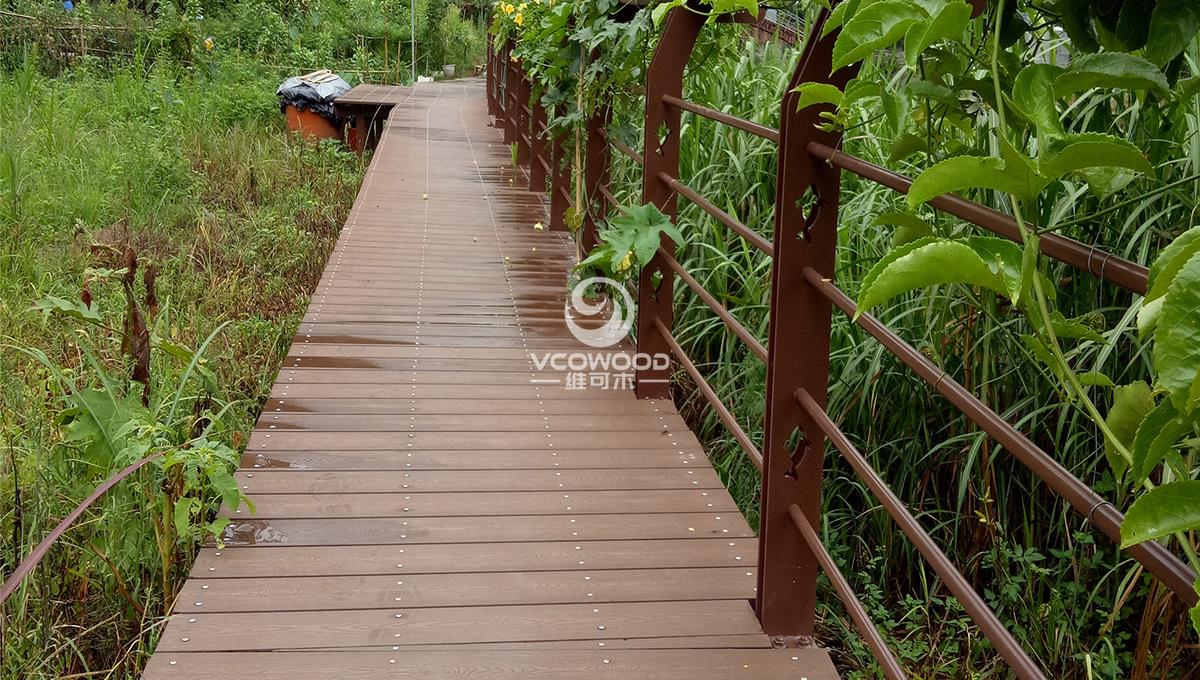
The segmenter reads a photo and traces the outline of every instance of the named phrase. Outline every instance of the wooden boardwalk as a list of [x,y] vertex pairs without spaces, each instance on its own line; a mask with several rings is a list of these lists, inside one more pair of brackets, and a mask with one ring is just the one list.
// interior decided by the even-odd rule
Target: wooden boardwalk
[[561,314],[574,247],[564,234],[533,229],[534,222],[547,222],[541,201],[513,171],[509,150],[488,120],[481,81],[420,85],[394,108],[357,200],[236,475],[257,508],[234,513],[226,546],[202,550],[145,674],[146,678],[600,678],[720,680],[731,678],[837,678],[823,650],[772,649],[753,612],[757,540],[686,426],[669,401],[638,401],[629,389],[566,389],[564,373],[537,370],[529,352],[586,349],[569,334]]

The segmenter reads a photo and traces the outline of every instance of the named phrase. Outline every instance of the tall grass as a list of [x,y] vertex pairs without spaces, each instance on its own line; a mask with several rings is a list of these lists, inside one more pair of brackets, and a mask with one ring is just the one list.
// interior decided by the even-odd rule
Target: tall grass
[[[236,450],[245,441],[355,194],[363,167],[361,159],[333,145],[317,146],[291,139],[285,132],[273,92],[279,78],[269,66],[235,55],[220,55],[195,68],[162,58],[119,65],[82,61],[59,78],[47,78],[32,57],[0,79],[0,251],[0,573],[7,575],[27,552],[99,482],[124,465],[117,459],[97,458],[69,439],[60,419],[71,391],[98,386],[102,377],[124,381],[129,367],[117,333],[41,315],[30,308],[47,295],[78,301],[88,270],[118,267],[127,248],[158,270],[155,336],[195,351],[219,327],[197,373],[188,381],[187,363],[155,350],[151,366],[152,405],[160,428],[177,428],[165,414],[177,406],[182,440],[208,427],[207,438]],[[135,677],[150,650],[191,557],[187,542],[169,547],[165,574],[152,523],[161,490],[149,472],[119,486],[60,541],[3,611],[2,677],[47,678],[83,674]],[[88,288],[104,319],[115,327],[126,302],[119,286],[95,283]]]
[[[1056,678],[1185,677],[1198,663],[1196,651],[1178,640],[1187,631],[1181,607],[1013,459],[861,330],[834,314],[829,411],[1047,671]],[[1114,487],[1094,425],[1067,404],[1019,341],[1025,322],[993,301],[956,286],[908,296],[878,313],[880,318],[1100,492],[1112,497]],[[826,543],[915,677],[1008,677],[1007,670],[912,546],[835,453],[827,456],[822,528]],[[1157,146],[1158,176],[1137,181],[1118,194],[1102,200],[1071,184],[1040,206],[1039,223],[1145,264],[1172,235],[1191,225],[1197,206],[1194,181],[1200,130],[1195,105],[1167,125],[1126,102],[1095,93],[1078,100],[1068,115],[1071,129],[1116,133],[1145,148]],[[684,114],[680,175],[685,183],[768,237],[773,227],[775,145],[708,120]],[[735,29],[708,28],[709,36],[697,47],[685,83],[685,98],[764,123],[777,125],[780,99],[796,61],[797,51],[744,42]],[[679,259],[747,328],[766,340],[771,263],[736,235],[681,198],[678,222],[689,239]],[[677,284],[676,327],[679,340],[754,439],[761,442],[765,369],[697,298]],[[1132,329],[1131,296],[1064,267],[1053,267],[1060,307],[1067,316],[1091,313],[1104,322],[1109,344],[1086,344],[1071,351],[1079,370],[1102,370],[1120,383],[1147,376],[1147,358]],[[880,212],[903,209],[902,195],[844,174],[836,280],[852,296],[868,269],[893,246],[891,229],[872,223]],[[757,519],[758,474],[683,375],[678,397],[751,522]],[[839,603],[826,588],[820,613],[822,636],[851,678],[879,676]],[[847,133],[843,144],[850,153],[910,174],[919,173],[919,162],[887,163],[894,133],[879,110],[868,110]],[[640,202],[640,169],[619,157],[613,183],[623,201]],[[617,119],[627,139],[640,141],[640,99],[620,105]],[[902,86],[905,74],[885,56],[867,66]],[[969,232],[967,225],[929,213],[946,234]]]

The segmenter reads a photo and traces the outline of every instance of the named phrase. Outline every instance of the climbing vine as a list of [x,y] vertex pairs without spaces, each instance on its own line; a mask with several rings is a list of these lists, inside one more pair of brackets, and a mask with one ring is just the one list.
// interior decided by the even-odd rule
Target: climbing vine
[[[1197,459],[1200,437],[1200,226],[1182,230],[1152,261],[1147,294],[1135,302],[1138,333],[1151,347],[1153,379],[1118,386],[1110,375],[1075,364],[1071,349],[1086,343],[1111,343],[1119,334],[1098,313],[1069,318],[1057,308],[1050,264],[1040,254],[1045,233],[1073,223],[1054,211],[1089,194],[1104,200],[1140,181],[1158,193],[1198,179],[1173,175],[1169,161],[1183,151],[1165,138],[1191,114],[1200,88],[1200,71],[1186,56],[1200,29],[1200,4],[1190,0],[1116,0],[1099,4],[1082,0],[999,0],[971,3],[961,0],[847,0],[837,3],[809,0],[832,9],[823,31],[839,30],[834,49],[834,69],[872,60],[894,60],[900,69],[865,69],[843,89],[820,81],[800,84],[800,106],[828,105],[822,124],[831,129],[849,129],[880,114],[895,138],[888,160],[918,169],[903,210],[878,213],[874,225],[894,227],[894,248],[865,276],[859,294],[859,314],[908,292],[936,285],[959,284],[973,295],[983,292],[1026,320],[1022,342],[1029,357],[1056,383],[1065,402],[1081,410],[1104,435],[1106,457],[1128,507],[1121,538],[1125,547],[1152,540],[1172,541],[1200,574],[1192,533],[1200,528],[1200,485]],[[677,0],[652,4],[620,17],[624,2],[542,2],[498,5],[493,30],[499,41],[515,39],[513,54],[535,81],[535,94],[548,108],[565,103],[567,112],[553,121],[554,129],[573,132],[578,151],[582,125],[599,103],[637,96],[661,18],[672,8],[696,9]],[[951,191],[975,196],[1011,215],[1019,230],[1020,242],[966,235],[967,230],[934,218],[926,203]],[[1099,92],[1136,115],[1070,115],[1082,100]],[[712,14],[758,9],[757,3],[715,0],[708,5]],[[1149,144],[1134,144],[1133,125],[1157,139]],[[1200,633],[1200,606],[1192,611],[1192,623]],[[602,262],[621,265],[611,252]]]
[[[865,103],[880,104],[899,132],[892,160],[922,155],[928,163],[907,193],[907,212],[881,216],[882,222],[899,225],[895,248],[866,275],[859,295],[859,314],[908,291],[938,284],[963,284],[998,295],[1027,318],[1029,333],[1022,337],[1030,355],[1058,381],[1064,399],[1082,409],[1104,433],[1108,462],[1124,489],[1134,497],[1122,529],[1123,547],[1172,536],[1198,573],[1200,566],[1189,532],[1200,528],[1200,481],[1195,480],[1200,387],[1200,226],[1186,231],[1161,252],[1150,271],[1148,294],[1139,302],[1138,329],[1151,342],[1155,381],[1116,386],[1109,376],[1072,365],[1064,348],[1068,343],[1107,342],[1097,315],[1066,319],[1054,306],[1054,292],[1039,250],[1039,232],[1029,216],[1045,215],[1045,203],[1079,181],[1097,195],[1108,195],[1128,185],[1139,174],[1154,178],[1155,166],[1140,147],[1107,131],[1067,130],[1061,113],[1082,93],[1105,89],[1136,103],[1147,120],[1170,124],[1200,91],[1200,77],[1180,78],[1186,66],[1184,51],[1200,29],[1200,4],[1173,1],[1096,3],[1061,0],[1048,8],[1015,0],[996,0],[982,18],[972,19],[972,6],[961,0],[848,0],[835,6],[824,30],[840,29],[834,48],[835,70],[899,44],[912,78],[898,91],[874,75],[854,79],[843,90],[824,83],[801,84],[801,106],[831,104],[837,107],[824,124],[836,128],[856,119]],[[1015,220],[1022,242],[942,233],[922,217],[922,205],[946,192],[990,192]],[[1068,66],[1050,62],[1027,46],[1066,34],[1072,49]],[[960,135],[945,135],[945,127],[976,133],[976,148],[963,148]],[[1098,389],[1113,390],[1112,408],[1103,414],[1094,393]],[[1200,609],[1192,609],[1193,624],[1200,633]]]

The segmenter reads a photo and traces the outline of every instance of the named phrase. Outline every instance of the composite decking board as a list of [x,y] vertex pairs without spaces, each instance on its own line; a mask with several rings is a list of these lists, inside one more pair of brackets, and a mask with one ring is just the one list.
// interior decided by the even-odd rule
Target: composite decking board
[[247,494],[274,494],[393,493],[397,491],[417,493],[553,491],[705,489],[710,490],[723,488],[722,482],[711,468],[701,467],[690,469],[675,466],[670,468],[556,470],[552,469],[483,471],[467,474],[462,471],[315,471],[280,469],[237,472],[236,478]]
[[666,569],[670,568],[755,566],[757,549],[753,538],[706,537],[693,539],[524,542],[357,546],[351,551],[344,546],[283,546],[268,548],[204,548],[198,555],[194,573],[205,578],[234,578],[270,576],[402,575],[420,573],[467,573],[521,571],[588,571],[614,569]]
[[[473,416],[477,417],[535,415],[595,415],[596,405],[582,400],[540,400],[488,399],[461,400],[457,399],[427,399],[415,400],[408,398],[375,399],[295,398],[286,400],[269,399],[264,406],[264,412],[268,414],[327,416],[345,415],[412,414],[431,416]],[[645,400],[611,400],[603,406],[607,417],[633,415],[650,415],[675,411],[665,406],[656,406]]]
[[[473,574],[425,574],[399,579],[393,576],[362,576],[215,579],[193,578],[180,593],[176,612],[314,611],[319,610],[376,609],[387,603],[401,603],[405,608],[488,606],[527,604],[568,604],[732,599],[746,601],[753,599],[756,571],[730,567],[650,570],[600,570],[585,575],[578,572],[497,572]],[[202,607],[195,607],[195,601],[203,601]]]
[[[548,222],[542,197],[523,190],[528,177],[512,170],[509,148],[486,122],[479,82],[420,85],[400,94],[339,239],[249,441],[235,479],[255,506],[221,511],[230,521],[220,540],[202,548],[145,674],[146,678],[272,677],[277,678],[625,678],[629,679],[836,678],[824,651],[773,649],[751,610],[757,578],[758,540],[670,400],[636,400],[628,381],[608,386],[568,384],[570,365],[539,363],[539,355],[586,350],[607,360],[628,358],[633,342],[591,351],[574,338],[563,321],[574,244],[566,234],[533,229]],[[363,89],[363,101],[395,93]]]
[[[572,517],[567,521],[557,516],[512,516],[457,518],[400,518],[242,519],[230,524],[222,535],[226,547],[251,547],[263,549],[311,546],[392,545],[557,542],[577,540],[596,541],[660,540],[702,538],[753,538],[754,532],[739,514],[688,513],[633,515],[587,515]],[[202,578],[208,572],[196,574]]]
[[150,679],[208,680],[213,677],[238,677],[241,673],[266,680],[325,680],[334,677],[344,680],[461,680],[465,678],[486,678],[494,680],[613,680],[759,680],[787,678],[797,680],[835,680],[839,677],[824,651],[810,649],[788,650],[762,649],[681,649],[646,650],[613,648],[589,650],[467,650],[458,648],[435,651],[398,650],[346,652],[183,653],[159,654],[151,662],[144,677]]
[[[399,407],[394,415],[291,414],[277,413],[266,413],[258,424],[259,429],[325,431],[376,431],[393,432],[422,431],[531,431],[572,432],[605,431],[612,428],[612,416],[590,414],[582,415],[420,415],[406,407]],[[675,431],[686,426],[678,415],[644,415],[622,414],[622,422],[631,430],[658,431],[668,427]]]
[[[613,449],[661,448],[669,446],[686,446],[699,447],[698,441],[691,432],[634,431],[564,432],[428,432],[396,433],[360,432],[351,437],[338,432],[306,432],[288,431],[266,432],[257,429],[250,437],[249,447],[256,452],[274,449],[299,450],[326,450],[339,447],[366,449],[402,450],[406,448],[423,449],[448,449],[471,448],[502,450],[514,449],[555,448],[563,449],[580,448]],[[613,427],[620,427],[619,420]]]
[[[456,517],[523,515],[549,515],[564,516],[590,514],[637,513],[678,513],[711,511],[718,512],[737,512],[737,506],[724,490],[691,490],[665,489],[649,493],[643,490],[595,491],[442,492],[342,493],[305,494],[301,493],[274,494],[259,493],[254,496],[255,517],[286,517],[309,518],[338,517]],[[251,511],[244,506],[233,513],[223,508],[221,516],[250,517]]]
[[751,634],[762,630],[747,601],[741,600],[692,601],[546,605],[538,604],[461,608],[406,608],[402,602],[384,609],[275,612],[187,613],[172,618],[159,641],[159,651],[255,651],[304,649],[316,646],[352,647],[385,643],[440,644],[463,642],[518,642],[543,640],[618,639],[660,636],[665,629],[681,635]]
[[708,466],[707,457],[697,448],[680,447],[667,449],[611,450],[586,449],[500,450],[482,449],[450,450],[394,449],[390,450],[318,449],[302,451],[276,449],[269,452],[247,451],[242,458],[244,468],[274,468],[328,470],[477,470],[615,468],[650,468],[669,467],[673,464],[684,466]]

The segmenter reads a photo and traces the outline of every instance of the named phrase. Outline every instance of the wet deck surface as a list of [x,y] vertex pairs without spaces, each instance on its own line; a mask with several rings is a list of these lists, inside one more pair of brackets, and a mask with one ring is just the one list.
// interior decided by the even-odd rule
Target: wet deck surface
[[203,549],[145,674],[146,678],[629,678],[633,679],[836,678],[822,651],[771,649],[752,612],[757,544],[753,534],[670,401],[637,401],[629,389],[566,389],[564,373],[537,370],[530,352],[586,349],[569,334],[561,313],[574,246],[563,234],[534,230],[534,222],[547,222],[541,202],[513,172],[509,150],[488,120],[481,81],[421,85],[394,110],[356,202],[236,475],[257,508],[233,514],[226,547]]

